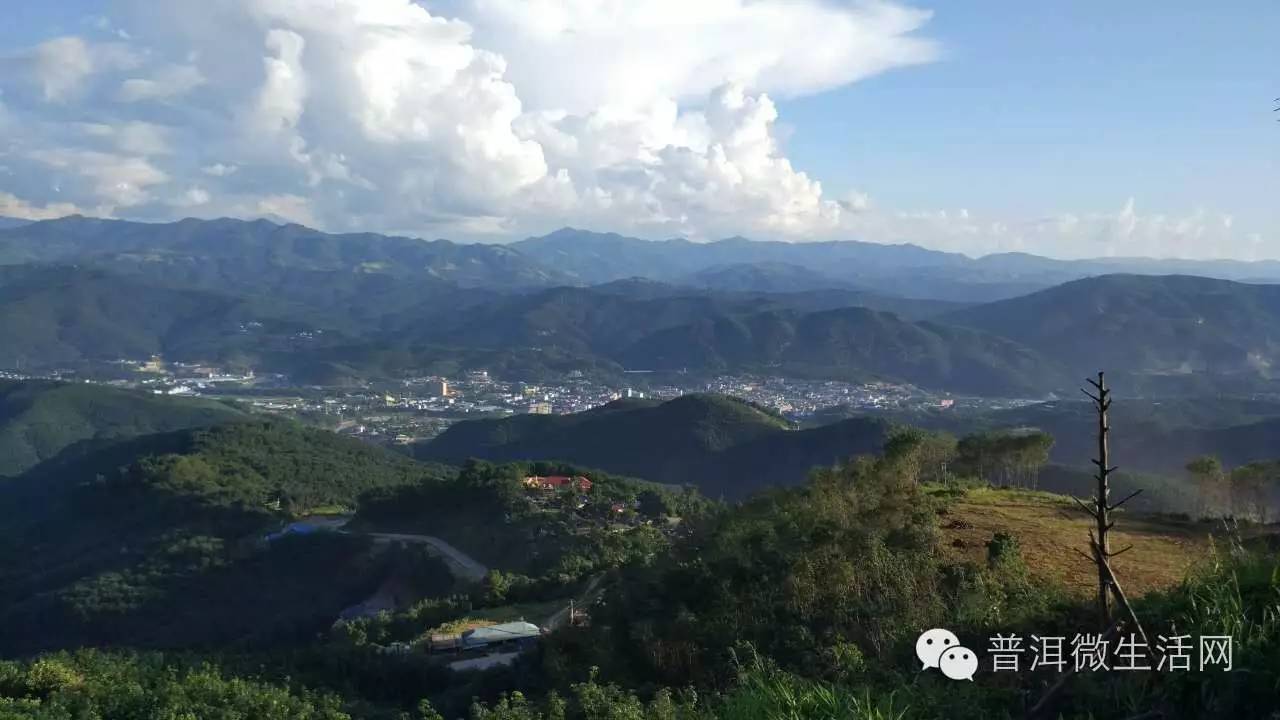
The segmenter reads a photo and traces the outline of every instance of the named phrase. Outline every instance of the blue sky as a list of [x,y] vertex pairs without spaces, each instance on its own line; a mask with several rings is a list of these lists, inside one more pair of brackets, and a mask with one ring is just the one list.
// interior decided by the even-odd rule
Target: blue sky
[[709,0],[695,7],[675,0],[577,0],[572,6],[556,0],[333,0],[322,14],[282,0],[17,2],[0,29],[0,124],[10,138],[0,153],[0,214],[42,217],[73,211],[159,221],[190,215],[270,216],[337,230],[369,230],[497,241],[569,224],[648,236],[905,241],[972,254],[1020,249],[1062,257],[1109,255],[1280,258],[1280,113],[1271,112],[1280,91],[1280,2],[1251,0],[1211,5],[1188,2],[857,2],[853,0]]
[[1280,223],[1280,113],[1271,112],[1280,93],[1280,3],[1265,0],[1207,4],[1200,2],[1023,2],[1005,0],[940,4],[927,29],[945,48],[940,62],[876,77],[828,94],[782,103],[782,116],[796,128],[788,152],[799,167],[827,180],[837,190],[866,186],[887,203],[910,208],[959,207],[1006,212],[1115,209],[1132,195],[1141,206],[1172,212],[1199,205],[1228,209],[1274,231]]

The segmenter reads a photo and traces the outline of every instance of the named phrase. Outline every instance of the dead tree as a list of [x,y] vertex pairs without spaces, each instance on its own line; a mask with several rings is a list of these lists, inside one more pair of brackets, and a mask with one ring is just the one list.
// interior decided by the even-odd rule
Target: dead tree
[[[1071,498],[1095,520],[1096,527],[1089,530],[1090,554],[1075,550],[1098,568],[1098,593],[1097,600],[1102,628],[1106,628],[1104,638],[1109,639],[1130,625],[1145,645],[1148,639],[1110,564],[1109,560],[1132,549],[1131,545],[1114,552],[1110,551],[1109,532],[1115,523],[1110,514],[1141,493],[1141,488],[1113,505],[1109,500],[1109,478],[1118,468],[1109,464],[1109,437],[1110,429],[1108,413],[1112,402],[1103,372],[1099,372],[1097,380],[1087,379],[1097,393],[1081,390],[1093,401],[1097,419],[1098,457],[1091,460],[1097,468],[1095,494],[1088,503],[1077,498]],[[1046,709],[1074,673],[1067,672],[1045,693],[1028,714],[1028,718],[1037,717]],[[1126,617],[1112,620],[1111,601],[1113,597]],[[1148,713],[1138,717],[1156,717]]]
[[1112,624],[1111,600],[1113,596],[1128,616],[1138,633],[1146,640],[1140,624],[1110,565],[1109,560],[1132,549],[1131,545],[1117,551],[1111,551],[1109,533],[1115,523],[1110,514],[1141,493],[1140,488],[1113,505],[1109,499],[1109,478],[1118,468],[1109,464],[1109,437],[1110,429],[1108,413],[1112,403],[1103,372],[1099,372],[1097,380],[1088,379],[1097,394],[1082,390],[1093,401],[1098,421],[1098,458],[1091,459],[1097,469],[1095,494],[1089,503],[1073,497],[1076,503],[1095,520],[1096,528],[1090,530],[1090,554],[1084,556],[1098,568],[1098,607],[1102,628]]

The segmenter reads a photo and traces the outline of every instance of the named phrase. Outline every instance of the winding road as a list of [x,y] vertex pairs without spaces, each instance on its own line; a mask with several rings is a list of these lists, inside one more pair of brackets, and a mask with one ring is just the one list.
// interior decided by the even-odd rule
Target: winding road
[[429,545],[441,553],[462,578],[472,581],[480,581],[488,574],[489,569],[470,556],[438,537],[418,534],[401,533],[370,532],[361,534],[376,541],[387,542],[400,542]]

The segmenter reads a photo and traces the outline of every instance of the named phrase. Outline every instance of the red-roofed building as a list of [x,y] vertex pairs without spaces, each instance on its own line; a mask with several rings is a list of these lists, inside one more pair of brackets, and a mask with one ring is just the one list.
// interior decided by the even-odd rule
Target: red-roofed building
[[592,487],[592,483],[588,478],[581,476],[529,476],[524,478],[524,485],[530,489],[553,491],[568,487],[573,487],[582,492],[588,492]]

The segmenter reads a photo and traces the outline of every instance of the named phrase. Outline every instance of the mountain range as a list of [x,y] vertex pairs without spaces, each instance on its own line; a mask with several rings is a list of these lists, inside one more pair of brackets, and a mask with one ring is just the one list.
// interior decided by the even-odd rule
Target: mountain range
[[10,342],[0,352],[0,365],[44,366],[161,355],[285,372],[301,383],[334,384],[362,378],[459,371],[480,366],[501,375],[540,380],[574,370],[609,375],[631,370],[698,373],[744,372],[851,380],[886,380],[969,394],[1037,397],[1074,387],[1082,375],[1112,368],[1138,393],[1169,394],[1270,391],[1280,351],[1280,296],[1275,285],[1176,275],[1112,274],[1076,278],[1100,269],[1193,267],[1234,277],[1279,275],[1276,263],[1193,263],[1139,260],[1059,261],[1016,254],[973,259],[916,247],[855,243],[767,243],[735,238],[714,243],[660,242],[566,230],[500,247],[371,235],[331,235],[295,225],[225,220],[146,224],[72,217],[0,230],[0,330]]
[[977,258],[905,244],[893,245],[853,241],[794,243],[750,240],[738,237],[703,244],[681,239],[654,241],[569,228],[508,244],[466,244],[364,233],[329,234],[294,224],[279,224],[266,220],[192,219],[156,224],[71,216],[38,222],[4,219],[0,224],[0,264],[86,262],[157,275],[178,276],[188,283],[248,270],[372,273],[381,276],[443,281],[461,287],[521,288],[570,284],[588,286],[636,277],[699,288],[772,292],[836,288],[872,290],[905,297],[975,302],[1007,298],[1085,277],[1107,274],[1192,275],[1248,282],[1280,281],[1280,262],[1205,261],[1135,258],[1060,260],[1019,253],[995,254]]
[[890,245],[852,241],[794,243],[758,241],[737,237],[710,243],[696,243],[684,240],[651,241],[566,228],[550,234],[513,243],[511,247],[576,279],[579,284],[590,285],[634,276],[699,285],[721,283],[740,284],[756,274],[758,284],[786,287],[802,278],[812,287],[855,287],[908,297],[973,302],[983,302],[1016,296],[1085,277],[1109,274],[1184,274],[1242,281],[1272,282],[1280,280],[1280,262],[1205,261],[1135,258],[1059,260],[1022,253],[1000,253],[974,259],[960,254],[931,250],[912,244]]

